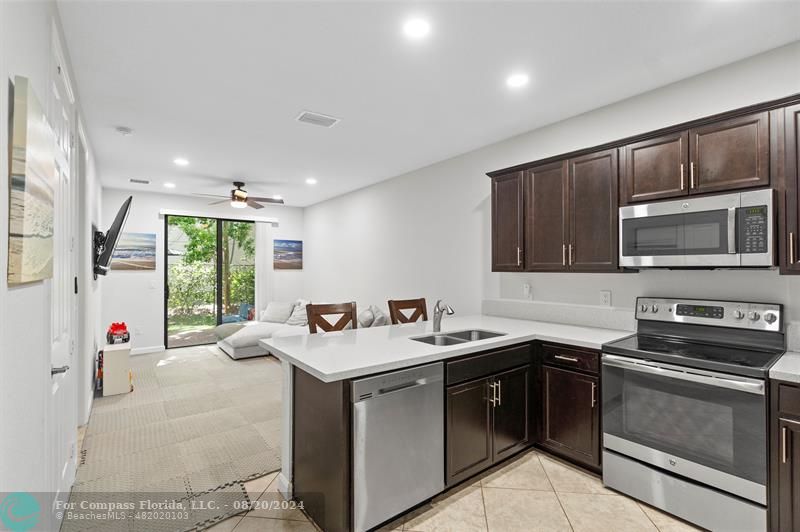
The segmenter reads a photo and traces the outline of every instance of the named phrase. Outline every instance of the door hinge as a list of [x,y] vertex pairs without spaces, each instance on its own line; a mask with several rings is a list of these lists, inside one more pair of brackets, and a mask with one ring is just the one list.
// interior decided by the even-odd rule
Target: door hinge
[[78,278],[76,275],[74,278],[74,294],[77,295],[78,293]]

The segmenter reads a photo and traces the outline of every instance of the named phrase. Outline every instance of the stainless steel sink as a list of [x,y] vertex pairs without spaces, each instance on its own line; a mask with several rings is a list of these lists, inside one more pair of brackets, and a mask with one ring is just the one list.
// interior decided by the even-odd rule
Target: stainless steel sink
[[466,341],[477,341],[506,335],[503,333],[499,333],[482,330],[466,330],[464,331],[446,333],[448,336],[462,339]]
[[505,335],[505,333],[499,333],[482,330],[467,330],[461,331],[442,333],[421,337],[411,338],[413,340],[433,345],[442,346],[456,345],[469,342],[492,338]]

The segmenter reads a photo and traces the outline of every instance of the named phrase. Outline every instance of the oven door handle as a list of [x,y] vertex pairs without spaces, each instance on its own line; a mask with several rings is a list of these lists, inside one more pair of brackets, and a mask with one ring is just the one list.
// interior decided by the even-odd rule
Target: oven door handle
[[654,363],[641,361],[615,355],[603,354],[601,364],[639,372],[724,388],[760,395],[765,395],[765,387],[764,382],[751,379],[740,379],[729,375],[710,372],[697,373],[691,368],[686,368],[688,371],[666,367]]

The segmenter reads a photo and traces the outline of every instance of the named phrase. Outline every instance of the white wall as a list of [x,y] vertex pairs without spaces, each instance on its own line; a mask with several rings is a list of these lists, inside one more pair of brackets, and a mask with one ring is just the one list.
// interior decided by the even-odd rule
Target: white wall
[[[0,320],[0,463],[0,492],[13,491],[49,492],[56,488],[50,484],[53,475],[46,470],[50,450],[57,442],[50,441],[46,423],[47,398],[50,394],[51,285],[49,281],[9,288],[6,279],[7,258],[8,210],[8,88],[9,80],[18,75],[27,77],[39,100],[46,106],[52,76],[51,35],[53,24],[60,28],[55,2],[48,0],[22,2],[0,2],[0,125],[0,220]],[[92,352],[77,351],[73,363],[88,370],[81,376],[71,374],[84,392],[79,400],[84,402],[77,411],[84,422],[91,396],[88,392]],[[81,333],[94,334],[91,325],[83,321],[84,313],[93,314],[94,291],[79,316],[73,317],[77,324],[77,342],[82,339]],[[99,215],[98,194],[85,198],[85,210]],[[85,185],[88,190],[99,190],[91,167]],[[80,99],[74,86],[76,93],[76,107],[80,110]],[[62,39],[62,50],[69,55]],[[69,58],[65,56],[66,65],[69,72]]]
[[614,306],[632,308],[635,296],[649,294],[752,299],[793,303],[789,316],[800,319],[800,279],[778,276],[777,272],[723,272],[661,271],[633,274],[503,274],[490,272],[490,184],[485,172],[596,145],[716,113],[800,92],[800,43],[793,44],[696,76],[633,98],[559,122],[307,208],[305,218],[306,292],[317,300],[357,300],[359,306],[396,297],[426,296],[430,301],[442,296],[461,314],[480,312],[482,298],[522,298],[522,284],[531,283],[535,299],[559,302],[597,304],[600,289],[612,289]]
[[[164,285],[163,255],[164,239],[164,218],[158,214],[161,209],[187,210],[215,217],[250,214],[254,216],[278,219],[278,226],[273,229],[273,238],[303,240],[304,234],[303,209],[281,206],[267,206],[259,211],[248,210],[244,212],[232,209],[228,204],[209,206],[207,199],[171,194],[131,191],[103,188],[103,211],[101,232],[107,230],[122,203],[130,195],[134,195],[131,211],[125,227],[126,232],[155,233],[157,254],[155,271],[138,272],[128,271],[112,271],[100,281],[103,287],[102,322],[104,330],[111,322],[125,321],[131,333],[132,348],[137,352],[163,349]],[[274,300],[294,300],[304,295],[304,271],[278,271],[273,273]]]

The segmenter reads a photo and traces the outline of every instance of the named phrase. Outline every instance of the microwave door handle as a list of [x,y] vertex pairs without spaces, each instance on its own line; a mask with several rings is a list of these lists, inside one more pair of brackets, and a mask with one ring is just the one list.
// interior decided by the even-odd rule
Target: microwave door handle
[[662,367],[655,364],[631,362],[623,358],[610,355],[603,355],[602,361],[603,365],[613,366],[628,370],[681,380],[718,387],[726,388],[758,395],[764,395],[764,383],[760,382],[740,380],[727,375],[712,376],[673,370]]
[[733,208],[728,208],[727,230],[728,246],[728,253],[733,254],[737,253],[736,238],[736,233],[737,210],[734,206]]

